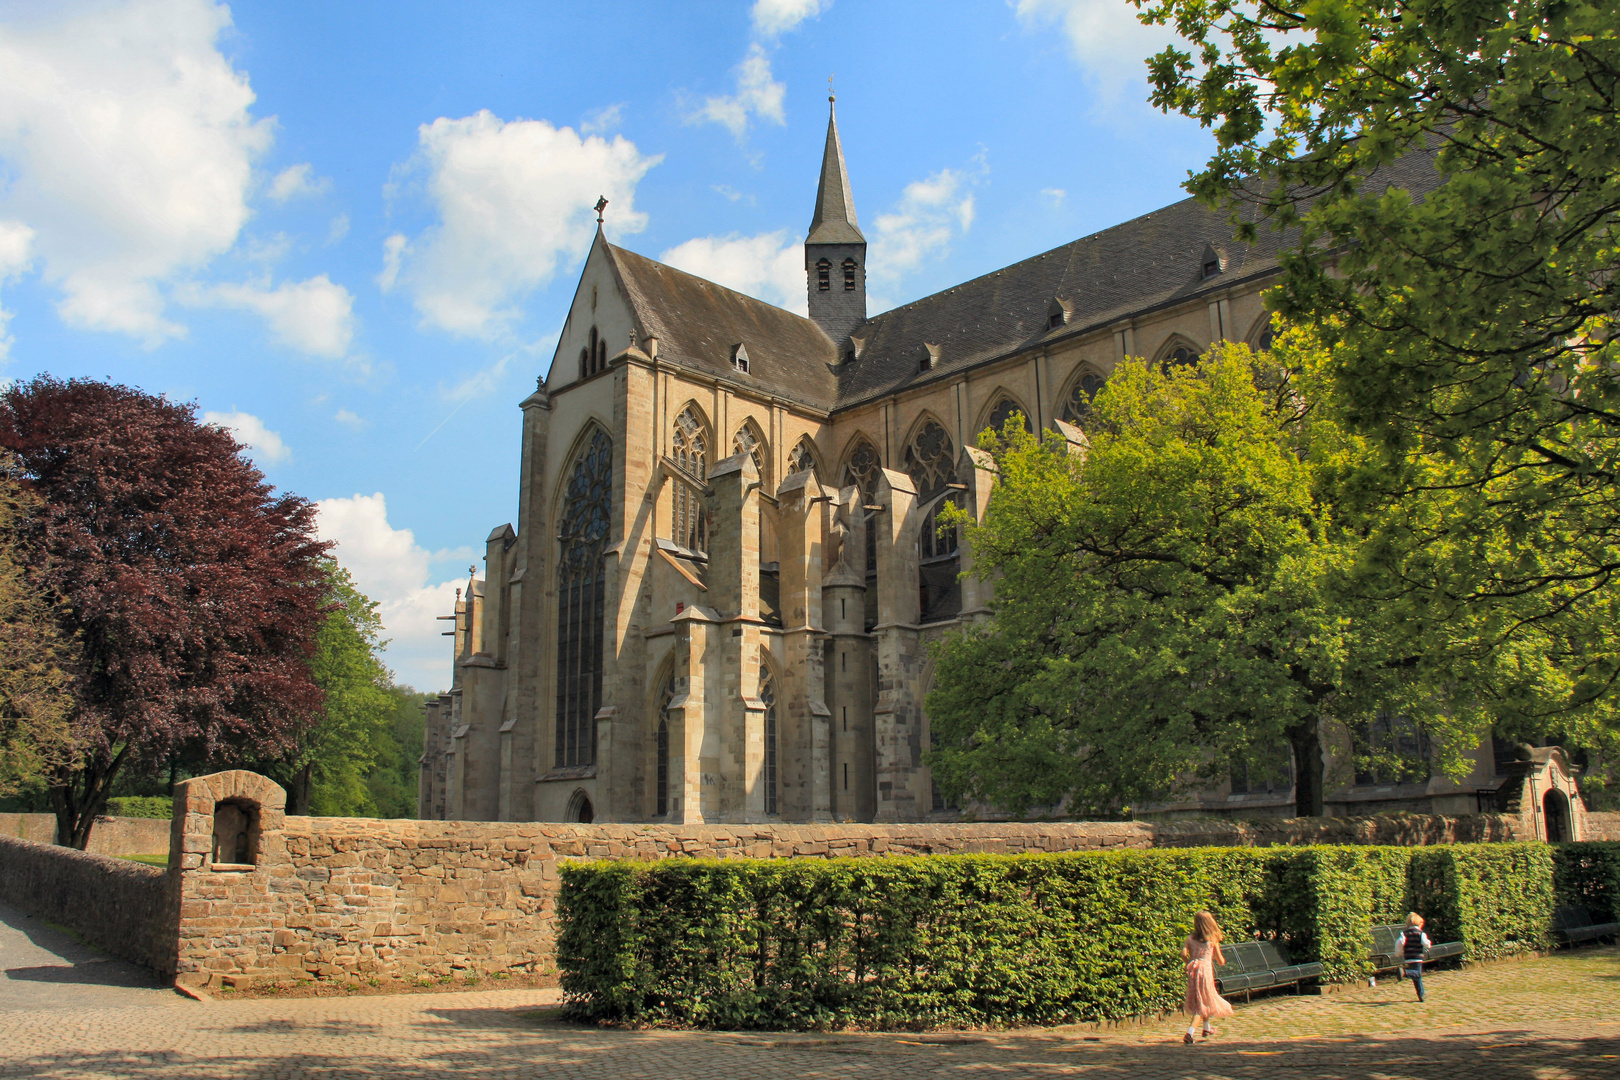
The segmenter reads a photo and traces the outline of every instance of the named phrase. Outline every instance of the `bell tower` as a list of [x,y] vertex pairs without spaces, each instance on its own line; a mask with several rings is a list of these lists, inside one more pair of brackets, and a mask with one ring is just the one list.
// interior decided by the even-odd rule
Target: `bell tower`
[[849,180],[836,125],[834,96],[829,94],[829,123],[813,218],[805,244],[809,317],[837,344],[842,345],[866,316],[866,242],[857,224]]

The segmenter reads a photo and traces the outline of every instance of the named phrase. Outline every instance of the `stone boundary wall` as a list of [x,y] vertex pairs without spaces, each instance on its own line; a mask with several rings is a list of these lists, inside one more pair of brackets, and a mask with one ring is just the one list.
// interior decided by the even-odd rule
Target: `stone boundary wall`
[[69,928],[108,952],[164,973],[172,968],[175,918],[169,897],[167,876],[163,870],[130,861],[0,834],[0,900],[30,914]]
[[[92,830],[88,849],[91,853],[108,855],[165,853],[169,850],[171,828],[169,819],[118,817],[99,817]],[[55,843],[56,818],[53,814],[0,812],[0,835],[17,837],[47,844]]]
[[1620,812],[1589,812],[1585,813],[1585,839],[1589,841],[1620,841]]
[[[189,818],[178,978],[191,985],[248,985],[316,979],[342,983],[372,979],[488,975],[503,972],[552,976],[559,863],[598,858],[818,858],[969,853],[1067,852],[1202,846],[1264,846],[1301,843],[1422,844],[1514,839],[1513,824],[1503,818],[1409,817],[1363,819],[1074,823],[667,826],[465,822],[282,817],[280,836],[263,841],[261,863],[250,871],[190,868],[201,845],[201,818]],[[241,797],[242,788],[225,785],[207,797]]]

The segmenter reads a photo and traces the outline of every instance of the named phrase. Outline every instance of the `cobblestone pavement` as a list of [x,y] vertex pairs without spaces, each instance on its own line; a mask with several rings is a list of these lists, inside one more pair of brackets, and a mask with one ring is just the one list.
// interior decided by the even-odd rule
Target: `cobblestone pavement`
[[604,1080],[714,1080],[930,1077],[997,1080],[1076,1075],[1110,1080],[1197,1077],[1267,1080],[1323,1078],[1546,1080],[1620,1076],[1620,950],[1601,948],[1432,976],[1426,1004],[1413,1002],[1409,985],[1393,981],[1316,997],[1276,996],[1241,1006],[1214,1040],[1184,1048],[1178,1019],[1100,1032],[1076,1028],[991,1033],[885,1034],[765,1034],[594,1030],[563,1024],[554,1019],[555,991],[523,990],[338,998],[190,1001],[158,988],[137,968],[104,958],[34,920],[0,908],[0,1078],[223,1078],[600,1078]]

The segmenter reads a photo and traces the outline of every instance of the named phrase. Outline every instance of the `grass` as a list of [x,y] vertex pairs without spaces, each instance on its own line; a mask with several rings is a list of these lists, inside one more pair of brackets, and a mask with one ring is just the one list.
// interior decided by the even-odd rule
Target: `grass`
[[131,853],[118,856],[120,858],[166,869],[168,865],[169,858],[168,853]]

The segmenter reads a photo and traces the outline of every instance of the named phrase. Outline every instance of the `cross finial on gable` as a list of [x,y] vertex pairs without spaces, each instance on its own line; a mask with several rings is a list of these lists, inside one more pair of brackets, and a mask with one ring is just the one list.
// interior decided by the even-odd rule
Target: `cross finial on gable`
[[603,222],[603,212],[609,202],[604,196],[600,196],[594,207],[597,213],[597,221],[599,225]]

